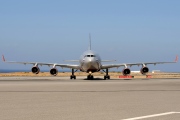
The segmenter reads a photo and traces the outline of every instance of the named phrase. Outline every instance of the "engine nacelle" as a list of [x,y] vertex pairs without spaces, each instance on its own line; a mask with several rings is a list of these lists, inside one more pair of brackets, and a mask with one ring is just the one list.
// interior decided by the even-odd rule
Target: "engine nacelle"
[[142,75],[143,74],[144,75],[149,72],[149,68],[147,67],[142,67],[140,71]]
[[123,69],[122,74],[125,76],[130,74],[131,72],[132,71],[128,68],[124,68],[126,69]]
[[38,66],[34,66],[35,67],[32,67],[31,71],[33,72],[31,73],[37,74],[41,71],[40,70]]
[[56,68],[52,68],[50,71],[50,74],[56,76],[58,74],[58,70]]

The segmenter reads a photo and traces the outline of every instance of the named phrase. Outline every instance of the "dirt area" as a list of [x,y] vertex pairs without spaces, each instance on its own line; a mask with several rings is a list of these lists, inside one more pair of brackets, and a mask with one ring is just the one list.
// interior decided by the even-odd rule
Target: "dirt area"
[[[8,76],[6,77],[15,76],[53,76],[48,72],[41,72],[38,74],[34,74],[30,72],[14,72],[12,73],[0,73],[0,77],[3,77]],[[147,76],[149,76],[151,78],[180,78],[180,73],[148,73]],[[119,78],[119,76],[122,76],[122,73],[120,72],[109,72],[109,74],[111,77],[112,78]],[[130,75],[135,77],[133,78],[146,78],[146,75],[143,75],[139,73],[133,73]],[[59,72],[57,76],[70,76],[71,74],[71,72]],[[87,76],[88,74],[84,72],[76,72],[75,75],[78,76]],[[92,74],[95,76],[103,76],[106,74],[103,72],[97,72]]]

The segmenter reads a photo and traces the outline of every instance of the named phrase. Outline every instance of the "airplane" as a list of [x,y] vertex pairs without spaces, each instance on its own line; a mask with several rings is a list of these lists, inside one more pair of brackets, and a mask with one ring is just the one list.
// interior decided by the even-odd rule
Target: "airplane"
[[130,75],[131,71],[129,68],[129,67],[134,66],[138,66],[142,65],[142,67],[140,70],[141,74],[145,75],[149,72],[149,68],[146,66],[149,64],[154,64],[154,65],[158,64],[173,63],[177,63],[178,61],[178,57],[177,55],[175,61],[171,62],[148,62],[132,63],[114,64],[101,64],[104,62],[111,62],[116,60],[101,60],[100,56],[95,52],[92,50],[91,49],[91,37],[89,34],[89,49],[82,54],[79,60],[68,60],[66,61],[73,62],[79,62],[79,64],[64,64],[52,63],[34,62],[22,62],[10,61],[6,61],[4,55],[2,55],[2,58],[3,62],[10,63],[14,63],[25,64],[31,64],[33,65],[32,70],[31,68],[32,73],[37,74],[40,72],[40,68],[37,66],[41,65],[41,66],[43,65],[52,66],[51,70],[50,68],[50,74],[54,76],[58,75],[58,71],[57,67],[65,68],[69,68],[72,69],[72,74],[70,77],[70,79],[76,79],[76,76],[73,74],[79,70],[83,72],[89,73],[88,74],[87,79],[89,80],[94,79],[92,73],[101,71],[101,70],[105,72],[107,74],[105,75],[104,76],[104,80],[109,79],[110,79],[109,73],[109,69],[111,68],[115,68],[124,67],[123,71],[122,69],[122,74],[125,76]]

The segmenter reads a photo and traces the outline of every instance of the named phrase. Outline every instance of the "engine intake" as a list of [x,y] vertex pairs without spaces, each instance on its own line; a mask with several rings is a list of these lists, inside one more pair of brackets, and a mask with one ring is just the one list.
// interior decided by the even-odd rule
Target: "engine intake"
[[40,71],[39,67],[35,66],[33,67],[32,67],[31,71],[33,72],[31,73],[38,74]]
[[122,74],[125,76],[130,74],[131,72],[132,71],[128,68],[124,68],[126,69],[123,69]]
[[142,75],[143,74],[144,75],[149,72],[149,68],[147,67],[142,67],[140,71]]
[[52,68],[50,71],[50,74],[56,76],[58,74],[58,70],[56,68]]

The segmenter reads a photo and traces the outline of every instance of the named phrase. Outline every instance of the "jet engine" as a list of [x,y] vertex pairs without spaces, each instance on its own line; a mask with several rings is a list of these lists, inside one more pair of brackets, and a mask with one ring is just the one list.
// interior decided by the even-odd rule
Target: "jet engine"
[[41,71],[40,70],[38,66],[34,66],[35,67],[32,67],[31,71],[33,72],[31,73],[37,74]]
[[58,70],[56,68],[52,68],[50,71],[50,74],[56,76],[58,74]]
[[140,71],[142,75],[143,74],[144,75],[149,72],[149,68],[147,67],[142,67]]
[[124,76],[130,74],[131,72],[132,71],[128,68],[124,68],[126,69],[123,69],[122,73]]

